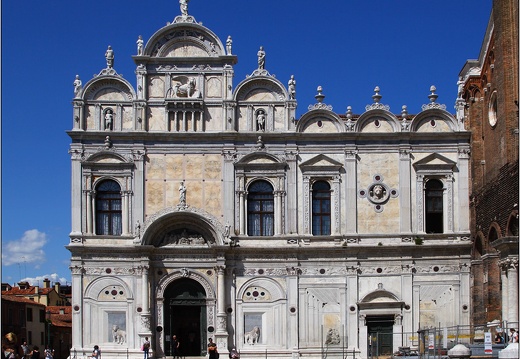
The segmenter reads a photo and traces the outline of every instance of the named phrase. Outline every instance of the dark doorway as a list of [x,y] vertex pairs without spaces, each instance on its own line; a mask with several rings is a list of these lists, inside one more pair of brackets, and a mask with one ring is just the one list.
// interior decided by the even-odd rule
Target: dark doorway
[[175,335],[180,343],[179,350],[181,356],[200,356],[205,355],[206,329],[206,295],[204,289],[198,282],[188,279],[183,278],[172,283],[167,289],[165,293],[165,309],[164,313],[165,335],[164,351],[167,356],[173,356],[172,336]]
[[388,316],[367,316],[366,320],[368,335],[368,353],[370,357],[376,357],[380,355],[391,355],[393,351],[393,332],[394,318],[393,314]]

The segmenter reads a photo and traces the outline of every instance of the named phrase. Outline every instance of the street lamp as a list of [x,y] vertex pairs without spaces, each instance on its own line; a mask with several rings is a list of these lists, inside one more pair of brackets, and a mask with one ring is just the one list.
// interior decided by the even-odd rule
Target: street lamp
[[46,315],[47,333],[47,346],[50,350],[50,335],[51,317],[51,311],[49,310],[46,311]]

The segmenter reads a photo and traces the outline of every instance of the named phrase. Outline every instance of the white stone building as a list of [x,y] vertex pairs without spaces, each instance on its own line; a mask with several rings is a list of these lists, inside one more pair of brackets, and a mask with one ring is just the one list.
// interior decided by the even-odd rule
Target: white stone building
[[438,103],[433,86],[421,113],[411,116],[404,108],[398,116],[389,111],[376,87],[373,101],[362,115],[336,113],[325,103],[321,88],[309,110],[296,119],[295,85],[290,78],[287,87],[266,70],[263,49],[258,52],[258,69],[234,86],[232,69],[238,58],[213,32],[199,23],[184,8],[172,23],[158,30],[147,42],[138,41],[135,88],[115,71],[112,48],[107,49],[107,67],[85,84],[76,83],[70,152],[72,161],[72,229],[69,246],[72,256],[73,351],[88,356],[94,344],[101,346],[104,358],[138,358],[144,337],[151,337],[155,357],[172,356],[171,335],[179,336],[183,356],[205,356],[207,339],[213,337],[223,355],[234,345],[244,358],[262,356],[288,358],[342,357],[347,352],[366,359],[370,344],[381,353],[389,353],[403,345],[417,345],[417,329],[470,323],[470,253],[468,201],[468,168],[470,135],[459,120]]

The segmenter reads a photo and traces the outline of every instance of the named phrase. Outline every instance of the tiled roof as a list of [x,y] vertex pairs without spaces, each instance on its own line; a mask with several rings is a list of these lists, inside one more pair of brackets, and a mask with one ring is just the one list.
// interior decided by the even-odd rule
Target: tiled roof
[[[72,306],[49,306],[45,309],[51,312],[51,321],[53,326],[64,327],[72,327]],[[64,314],[60,314],[61,311]]]
[[2,292],[2,296],[2,300],[14,302],[23,303],[29,304],[37,306],[45,307],[45,305],[26,298],[24,297],[19,296],[7,295],[3,294],[5,292]]
[[[35,290],[35,286],[31,286],[26,289],[22,289],[19,287],[12,287],[12,289],[7,291],[2,291],[2,295],[6,294],[7,295],[21,295],[25,296],[36,295]],[[54,288],[41,288],[40,286],[38,294],[42,295],[46,295],[50,293],[52,291],[54,291]]]

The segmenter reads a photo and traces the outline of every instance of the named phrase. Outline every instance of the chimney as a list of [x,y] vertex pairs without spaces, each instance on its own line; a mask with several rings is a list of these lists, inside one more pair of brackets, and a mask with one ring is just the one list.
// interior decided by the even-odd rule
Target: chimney
[[59,295],[60,291],[60,284],[59,282],[55,282],[54,287],[55,290]]
[[35,294],[38,295],[39,293],[39,286],[37,285],[34,286]]
[[43,281],[44,288],[50,288],[50,280],[47,278],[46,277]]

